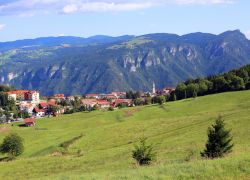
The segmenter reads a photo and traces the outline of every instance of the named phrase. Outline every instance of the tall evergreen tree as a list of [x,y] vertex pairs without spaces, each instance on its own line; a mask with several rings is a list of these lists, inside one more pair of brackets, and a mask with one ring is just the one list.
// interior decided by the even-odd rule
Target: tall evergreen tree
[[210,159],[221,157],[226,154],[232,151],[233,144],[232,143],[232,138],[230,134],[230,130],[226,130],[224,126],[225,126],[224,121],[223,121],[221,116],[220,116],[216,119],[215,124],[208,128],[208,140],[206,144],[206,146],[203,152],[201,152],[201,156],[207,158],[212,158]]

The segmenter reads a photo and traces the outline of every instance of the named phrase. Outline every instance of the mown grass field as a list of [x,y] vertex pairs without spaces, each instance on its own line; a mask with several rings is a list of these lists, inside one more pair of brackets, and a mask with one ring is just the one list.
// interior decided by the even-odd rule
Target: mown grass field
[[[0,142],[9,132],[16,132],[25,139],[25,153],[16,160],[8,162],[0,162],[0,179],[250,179],[250,91],[243,91],[241,92],[232,92],[167,103],[163,106],[155,105],[123,109],[111,112],[103,112],[99,111],[88,113],[79,113],[71,115],[65,115],[55,118],[39,120],[35,127],[19,127],[17,122],[14,126],[8,125],[0,125]],[[203,150],[207,137],[207,129],[214,121],[218,115],[222,115],[226,123],[226,127],[232,129],[232,133],[235,145],[232,153],[222,159],[212,160],[202,160],[199,152]],[[147,137],[149,142],[154,144],[157,155],[157,159],[151,166],[145,167],[138,167],[130,156],[134,145],[142,135]],[[68,153],[61,154],[60,144],[76,137],[82,135],[82,137],[74,142],[68,149]]]

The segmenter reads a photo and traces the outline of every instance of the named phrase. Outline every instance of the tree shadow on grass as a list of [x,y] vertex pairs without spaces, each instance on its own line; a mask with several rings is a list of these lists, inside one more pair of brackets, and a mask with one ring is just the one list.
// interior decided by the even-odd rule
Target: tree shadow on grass
[[28,127],[24,124],[20,124],[17,126],[22,127]]
[[166,106],[162,104],[162,105],[159,106],[159,108],[160,108],[167,112],[168,111],[169,111]]
[[6,162],[11,161],[15,158],[5,157],[1,157],[0,160],[0,162]]

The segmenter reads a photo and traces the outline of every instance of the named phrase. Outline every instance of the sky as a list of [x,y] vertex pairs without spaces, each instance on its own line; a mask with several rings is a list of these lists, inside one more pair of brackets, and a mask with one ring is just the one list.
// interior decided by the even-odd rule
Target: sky
[[250,39],[250,0],[0,0],[0,42],[11,41],[19,39],[27,39],[40,37],[57,36],[74,36],[87,37],[95,35],[108,35],[112,36],[129,35],[141,35],[151,33],[172,33],[181,35],[196,32],[202,32],[218,34],[228,30],[233,30],[238,29],[246,35]]

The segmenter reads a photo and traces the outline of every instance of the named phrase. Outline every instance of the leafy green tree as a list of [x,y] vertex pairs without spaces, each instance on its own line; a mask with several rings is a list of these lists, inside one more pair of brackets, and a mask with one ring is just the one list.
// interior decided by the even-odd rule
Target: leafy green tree
[[141,97],[141,93],[139,91],[135,92],[131,91],[127,91],[129,92],[126,92],[126,98],[129,99],[136,99]]
[[10,91],[14,89],[15,88],[4,85],[0,85],[0,92],[6,92]]
[[224,76],[218,76],[214,78],[213,81],[213,92],[217,93],[220,92],[224,92],[228,90],[228,83],[225,79]]
[[250,80],[249,75],[247,70],[248,69],[244,67],[240,69],[236,72],[236,73],[237,76],[241,77],[244,81],[244,83],[250,82],[248,81]]
[[197,93],[195,89],[193,92],[193,98],[196,98],[197,97]]
[[198,92],[199,86],[199,85],[195,83],[190,83],[192,84],[188,84],[187,87],[187,96],[188,98],[193,97],[194,93],[195,92],[193,91]]
[[152,103],[152,98],[150,97],[146,97],[144,101],[144,105],[148,105]]
[[250,82],[248,82],[245,86],[245,87],[248,91],[250,88]]
[[92,111],[98,110],[98,106],[96,105],[95,104],[92,108]]
[[120,103],[116,106],[120,109],[128,107],[127,106],[127,104],[125,103]]
[[157,99],[158,99],[157,102],[161,105],[166,102],[166,100],[165,96],[158,96]]
[[154,159],[156,155],[156,154],[153,150],[153,146],[151,145],[147,145],[146,140],[146,138],[141,138],[139,144],[137,145],[135,145],[135,148],[132,152],[132,157],[136,160],[139,165],[149,165]]
[[108,110],[110,111],[114,111],[114,108],[113,107],[109,107]]
[[9,99],[7,94],[3,92],[0,92],[0,108],[1,106],[4,110],[9,111],[11,111],[15,113],[16,113],[17,110],[16,107],[15,101],[13,99]]
[[17,117],[22,118],[28,118],[29,117],[29,113],[26,111],[18,111],[17,116]]
[[142,106],[144,104],[144,100],[142,98],[138,98],[134,100],[135,107],[136,106]]
[[0,92],[0,106],[7,106],[8,104],[8,95],[6,93]]
[[19,135],[15,133],[12,133],[10,134],[4,138],[3,142],[0,147],[0,152],[4,154],[7,153],[11,159],[12,158],[13,158],[22,154],[24,150],[23,141],[23,140]]
[[164,103],[165,101],[166,103],[166,97],[162,95],[161,96],[157,96],[153,97],[153,101],[152,99],[154,105],[154,103],[156,103],[160,104],[160,105]]
[[82,105],[83,106],[80,106],[79,110],[78,108],[79,112],[87,111],[86,110],[88,109],[86,107]]
[[187,88],[186,84],[182,83],[179,83],[176,88],[175,92],[178,98],[181,99],[182,99],[187,97],[186,90],[187,92]]
[[5,114],[6,118],[7,121],[11,119],[11,113],[8,111],[4,111],[4,116]]
[[173,101],[176,101],[177,99],[177,97],[175,93],[173,93],[172,98]]
[[209,86],[208,88],[208,83],[210,83],[205,80],[201,80],[198,84],[199,86],[198,92],[196,92],[200,95],[204,95],[207,93]]
[[211,158],[211,159],[215,158],[222,157],[226,154],[232,151],[233,144],[232,143],[232,138],[230,134],[230,131],[225,129],[225,126],[224,121],[223,121],[221,116],[220,116],[216,119],[215,124],[208,128],[208,140],[206,144],[206,146],[203,152],[201,152],[201,156],[207,158]]
[[234,75],[234,76],[231,77],[231,81],[229,85],[230,85],[230,89],[233,90],[241,90],[245,89],[245,86],[243,78],[239,77]]

